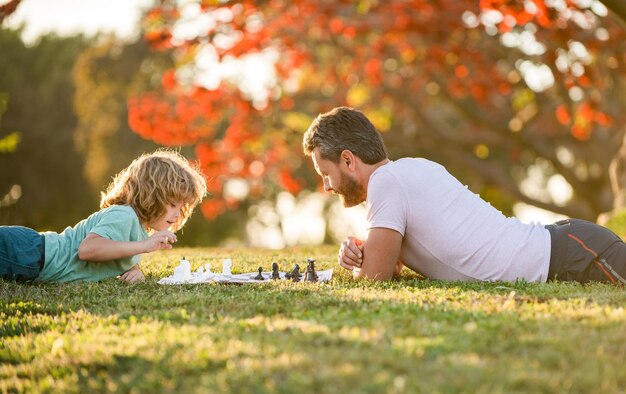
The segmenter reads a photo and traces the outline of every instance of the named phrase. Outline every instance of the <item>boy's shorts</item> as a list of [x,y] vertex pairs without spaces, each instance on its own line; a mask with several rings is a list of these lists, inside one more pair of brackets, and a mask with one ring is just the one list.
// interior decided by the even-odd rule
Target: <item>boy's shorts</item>
[[614,233],[610,230],[594,223],[578,219],[567,219],[545,226],[551,234],[551,254],[548,280],[573,281],[584,283],[591,281],[608,282],[625,285],[626,283],[626,244]]
[[37,278],[45,262],[45,239],[43,235],[29,228],[18,226],[0,226],[0,278],[7,280],[11,280],[21,282],[31,281]]

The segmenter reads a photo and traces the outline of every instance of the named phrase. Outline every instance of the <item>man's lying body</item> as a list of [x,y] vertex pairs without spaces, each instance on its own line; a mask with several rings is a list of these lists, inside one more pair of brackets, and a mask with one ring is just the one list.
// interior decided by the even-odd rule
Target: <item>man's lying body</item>
[[339,264],[359,276],[375,279],[389,279],[404,265],[428,278],[448,280],[525,280],[535,282],[557,279],[584,282],[591,280],[623,283],[626,272],[626,246],[621,239],[604,227],[581,220],[572,220],[547,226],[521,223],[517,218],[508,218],[468,189],[438,164],[424,159],[407,158],[394,161],[389,160],[379,133],[362,113],[346,107],[318,116],[304,136],[304,152],[311,156],[317,172],[322,176],[325,190],[339,194],[347,208],[366,201],[368,225],[366,240],[349,237],[342,243],[338,256]]

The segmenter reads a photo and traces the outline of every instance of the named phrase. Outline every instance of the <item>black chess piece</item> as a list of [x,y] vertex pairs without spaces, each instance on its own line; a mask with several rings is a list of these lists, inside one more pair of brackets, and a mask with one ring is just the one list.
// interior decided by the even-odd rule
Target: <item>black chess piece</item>
[[304,281],[307,282],[317,282],[317,276],[314,270],[314,265],[310,261],[305,272]]
[[280,274],[278,265],[275,261],[272,265],[272,271],[271,278],[272,280],[276,280],[280,279]]
[[257,275],[252,279],[257,280],[264,280],[264,278],[262,274],[263,269],[261,268],[263,267],[259,267],[258,270],[258,275]]
[[292,270],[290,275],[290,279],[296,282],[300,281],[301,274],[300,273],[300,266],[297,264],[295,264],[293,270]]
[[315,269],[315,260],[311,258],[307,258],[307,274],[309,274],[309,271],[313,279],[308,279],[305,275],[305,281],[318,281],[319,278],[317,273]]

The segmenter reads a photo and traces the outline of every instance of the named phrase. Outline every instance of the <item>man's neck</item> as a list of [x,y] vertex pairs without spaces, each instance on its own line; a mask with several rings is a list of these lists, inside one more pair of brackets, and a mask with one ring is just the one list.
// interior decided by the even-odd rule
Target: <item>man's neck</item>
[[367,169],[369,173],[368,176],[368,177],[380,167],[384,165],[389,163],[390,161],[389,159],[385,159],[377,163],[371,165],[367,165]]
[[380,167],[384,165],[389,163],[390,161],[389,159],[385,159],[377,163],[369,165],[370,164],[365,164],[364,167],[363,175],[363,179],[365,183],[365,189],[367,189],[367,186],[369,182],[369,179],[373,173],[374,172]]

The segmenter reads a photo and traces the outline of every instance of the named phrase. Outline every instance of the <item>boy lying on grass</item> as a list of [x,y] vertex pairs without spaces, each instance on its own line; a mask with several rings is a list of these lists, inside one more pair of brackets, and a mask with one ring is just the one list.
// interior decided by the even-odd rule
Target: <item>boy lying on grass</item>
[[6,280],[51,282],[96,281],[121,275],[121,279],[131,283],[145,279],[139,268],[140,254],[162,249],[170,249],[177,240],[175,232],[183,227],[197,205],[206,194],[206,184],[202,173],[177,152],[169,150],[159,150],[136,159],[125,169],[118,174],[102,195],[100,210],[59,234],[54,232],[41,233],[29,228],[18,226],[0,226],[0,277]]

